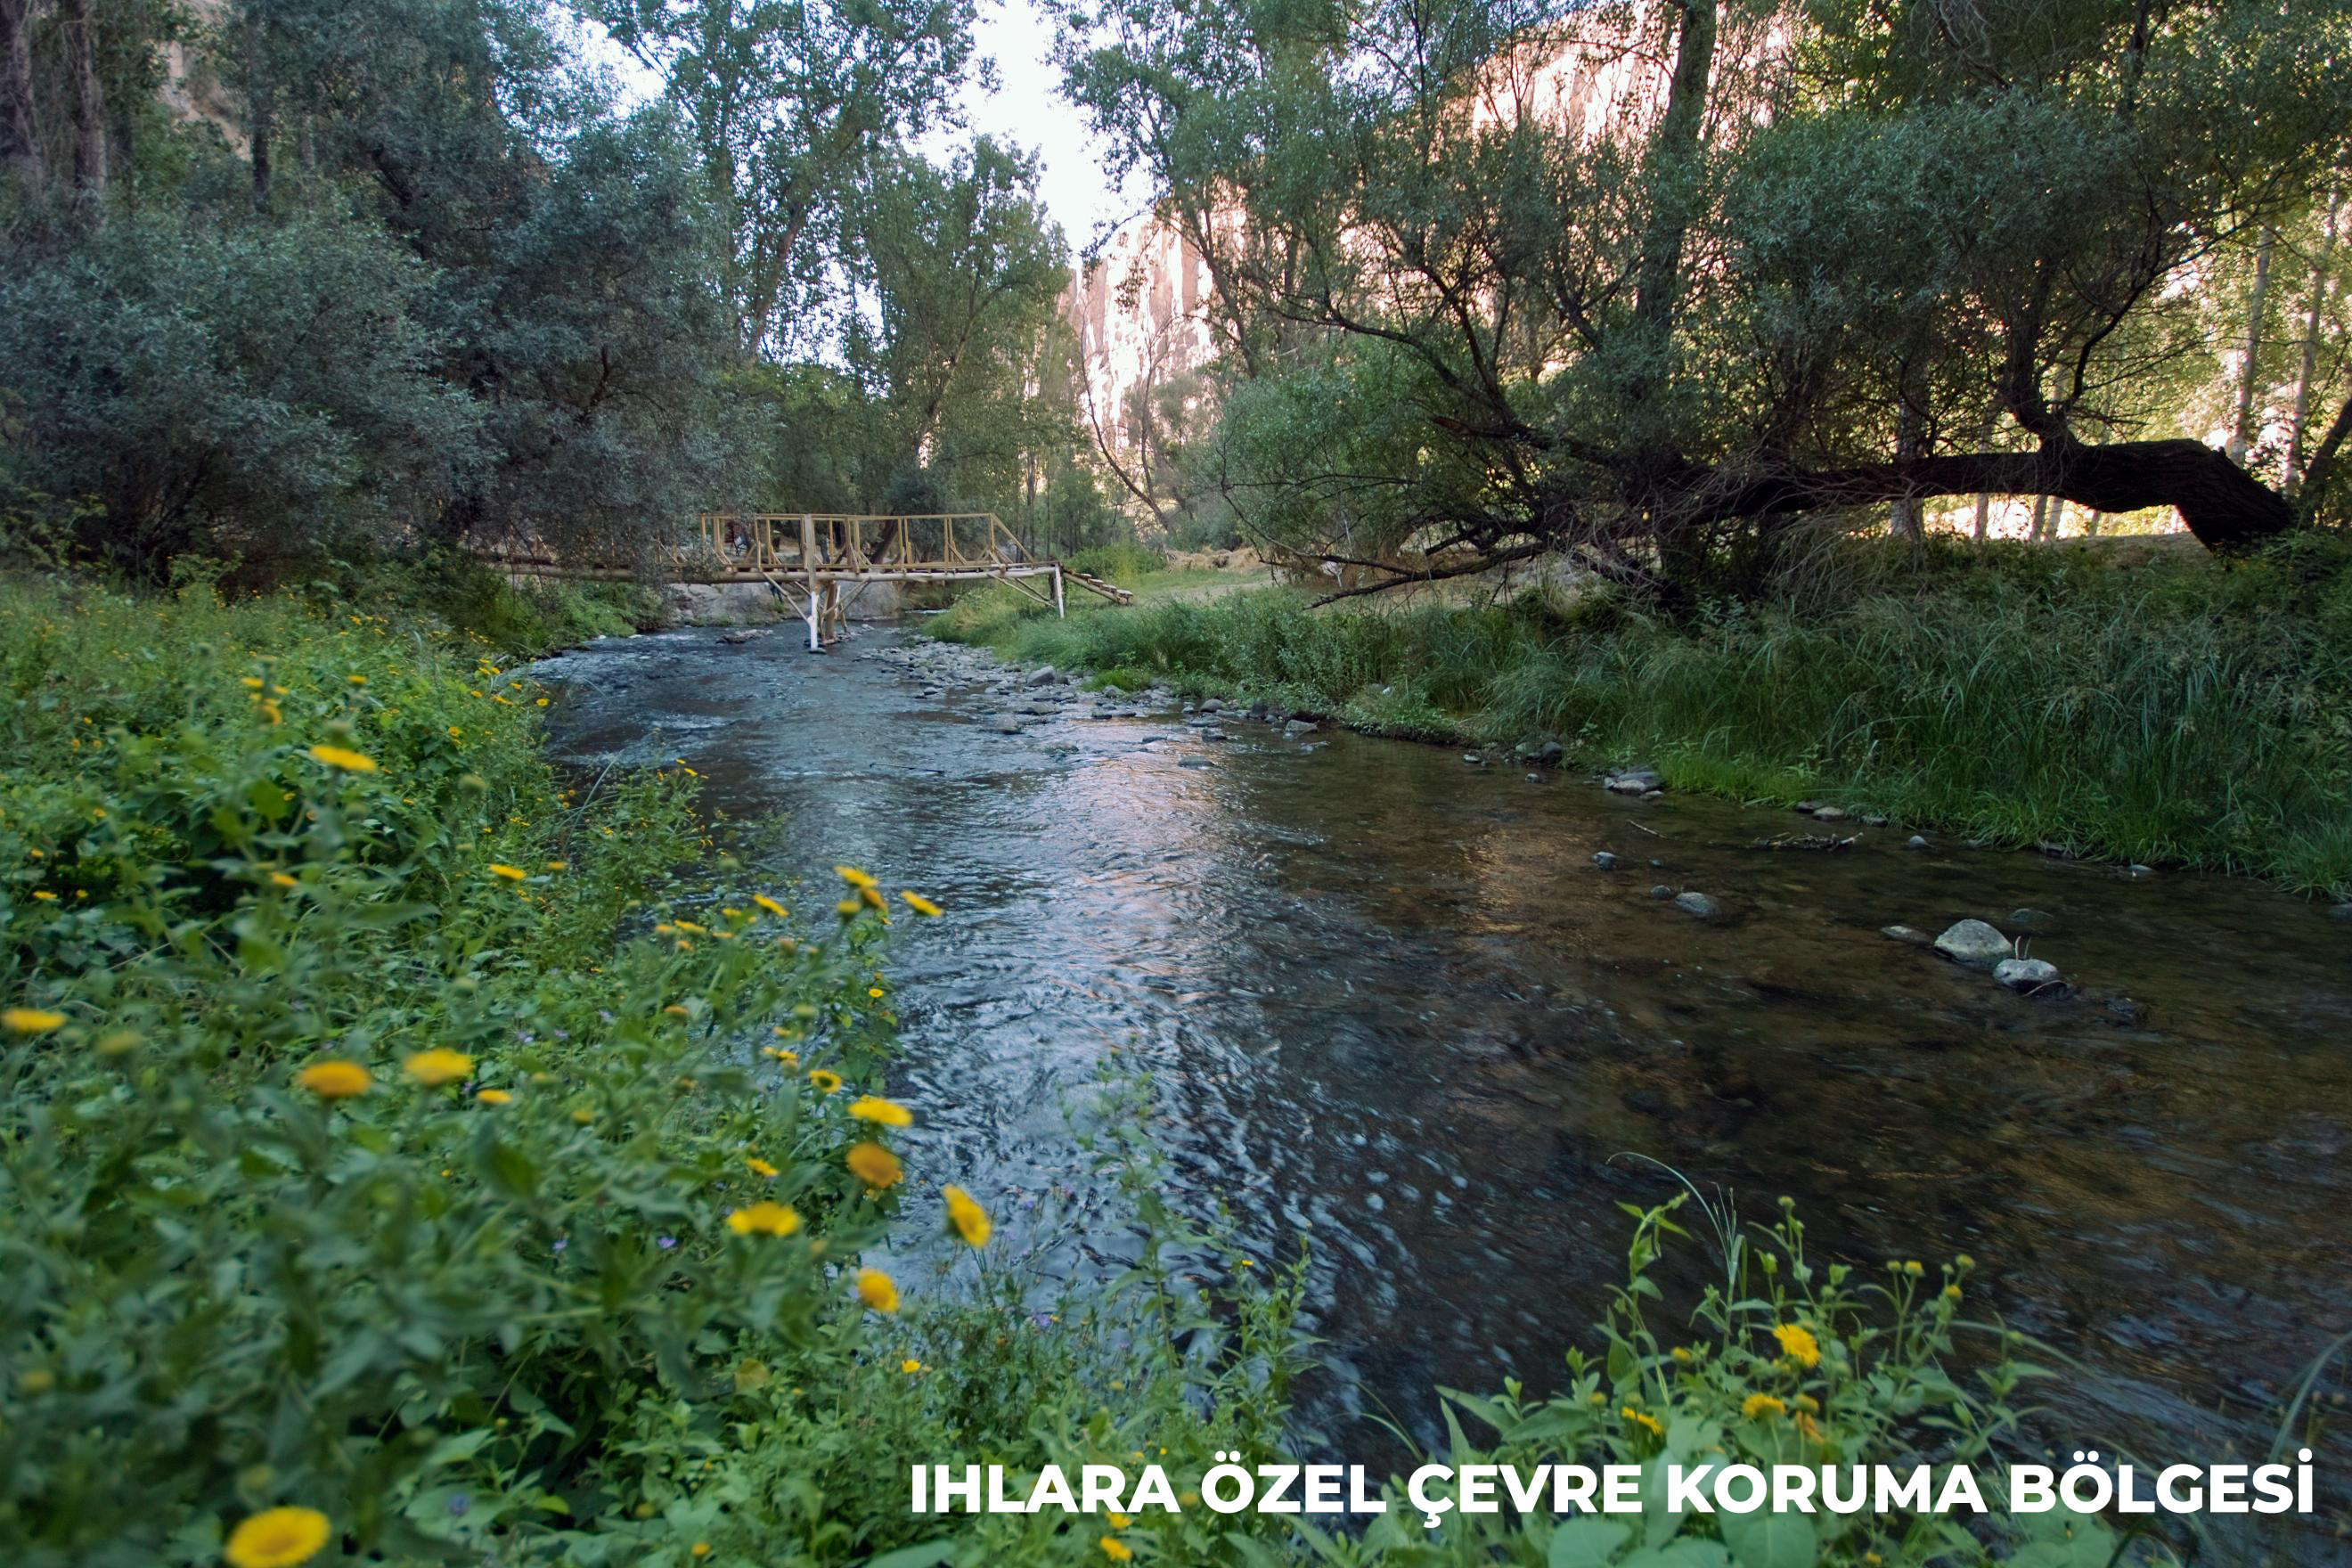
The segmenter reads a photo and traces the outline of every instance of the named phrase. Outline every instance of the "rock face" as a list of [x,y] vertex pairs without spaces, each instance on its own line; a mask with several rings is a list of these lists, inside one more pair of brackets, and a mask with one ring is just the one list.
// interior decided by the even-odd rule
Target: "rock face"
[[2023,958],[2010,958],[1998,962],[1993,968],[1993,976],[1997,982],[2013,991],[2029,992],[2059,983],[2061,976],[2055,966],[2042,960]]
[[1712,919],[1720,913],[1720,906],[1707,895],[1696,891],[1685,891],[1676,896],[1674,900],[1675,906],[1700,919]]
[[1987,968],[2013,956],[2013,944],[1996,929],[1982,921],[1967,919],[1954,923],[1936,938],[1934,945],[1937,951],[1959,963],[1979,968]]

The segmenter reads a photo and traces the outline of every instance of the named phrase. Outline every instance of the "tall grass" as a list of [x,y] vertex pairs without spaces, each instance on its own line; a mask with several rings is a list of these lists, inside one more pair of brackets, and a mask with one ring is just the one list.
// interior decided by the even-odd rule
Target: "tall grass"
[[2231,570],[2199,556],[2114,561],[2089,552],[2020,547],[1938,558],[1914,582],[1870,589],[1827,611],[1734,605],[1692,621],[1665,621],[1601,599],[1566,613],[1534,600],[1492,608],[1308,609],[1302,595],[1276,590],[1043,620],[992,599],[945,616],[941,633],[1131,684],[1160,679],[1189,691],[1257,695],[1382,732],[1496,744],[1557,737],[1588,762],[1652,762],[1675,786],[1769,801],[1826,794],[1851,806],[2005,843],[2057,842],[2084,853],[2259,872],[2299,887],[2352,893],[2352,547],[2314,535]]

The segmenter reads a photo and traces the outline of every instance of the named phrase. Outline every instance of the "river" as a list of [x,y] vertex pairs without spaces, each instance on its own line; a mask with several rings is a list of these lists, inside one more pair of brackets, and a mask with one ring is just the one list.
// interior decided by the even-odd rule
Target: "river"
[[[1613,796],[1583,774],[1466,763],[1460,751],[1234,721],[1211,741],[1171,708],[1111,719],[1066,687],[1003,734],[990,721],[1033,701],[983,658],[882,630],[813,657],[786,631],[736,647],[702,630],[601,642],[549,662],[558,752],[577,763],[687,759],[730,818],[784,820],[752,840],[761,877],[824,879],[843,860],[937,899],[946,918],[898,921],[887,963],[905,1035],[892,1091],[919,1108],[909,1166],[953,1174],[998,1209],[1008,1247],[1076,1274],[1099,1264],[1069,1219],[1116,1213],[1116,1198],[1074,1139],[1105,1067],[1151,1072],[1171,1197],[1195,1214],[1231,1202],[1241,1257],[1280,1264],[1311,1237],[1308,1318],[1334,1363],[1306,1393],[1307,1425],[1341,1447],[1374,1440],[1368,1415],[1435,1439],[1433,1385],[1491,1389],[1507,1373],[1546,1389],[1622,1276],[1626,1203],[1668,1196],[1668,1165],[1761,1220],[1790,1194],[1821,1249],[1862,1265],[1972,1253],[1985,1305],[2081,1364],[2039,1391],[2054,1438],[2192,1460],[2268,1444],[2275,1407],[2351,1314],[2352,925],[2261,883],[1949,846],[1906,850],[1909,827],[1866,828],[1846,851],[1759,848],[1807,819],[1706,798]],[[2030,1000],[1880,931],[1981,917],[2013,933],[2020,907],[2044,912],[2030,944],[2093,995]],[[1652,895],[1654,885],[1706,891],[1723,911],[1702,921]]]

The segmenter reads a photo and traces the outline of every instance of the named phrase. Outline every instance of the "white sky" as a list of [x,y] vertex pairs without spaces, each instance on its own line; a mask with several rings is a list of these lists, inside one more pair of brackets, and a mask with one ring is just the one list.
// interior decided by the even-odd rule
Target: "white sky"
[[[1150,195],[1139,186],[1121,194],[1104,172],[1101,147],[1087,132],[1083,114],[1059,96],[1059,72],[1047,60],[1054,30],[1030,0],[979,0],[978,52],[995,60],[1001,85],[992,94],[968,79],[958,95],[970,131],[926,138],[921,150],[936,156],[980,133],[1017,144],[1040,156],[1040,195],[1050,215],[1059,222],[1075,257],[1100,234],[1143,211]],[[603,29],[584,21],[577,23],[577,39],[587,58],[612,69],[627,97],[649,99],[660,90],[654,77],[610,42]]]

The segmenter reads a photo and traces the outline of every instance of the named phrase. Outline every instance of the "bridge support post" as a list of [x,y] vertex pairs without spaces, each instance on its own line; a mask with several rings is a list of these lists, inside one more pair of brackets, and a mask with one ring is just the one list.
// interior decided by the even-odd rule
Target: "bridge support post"
[[1054,601],[1057,617],[1066,618],[1066,609],[1063,571],[1057,562],[1053,570]]
[[821,651],[820,616],[815,537],[813,516],[804,512],[801,520],[802,565],[807,575],[807,617],[810,652]]

